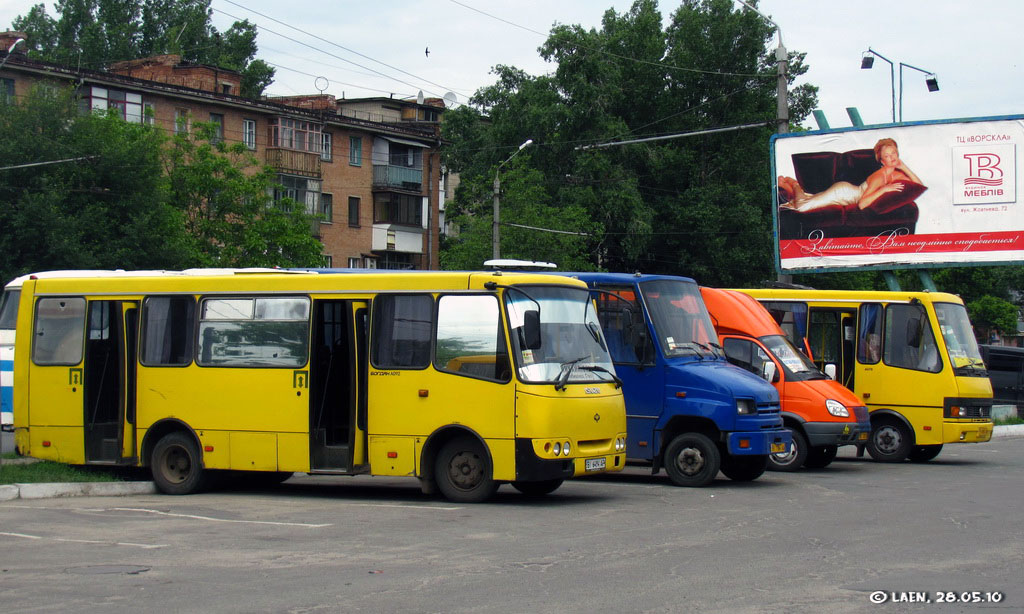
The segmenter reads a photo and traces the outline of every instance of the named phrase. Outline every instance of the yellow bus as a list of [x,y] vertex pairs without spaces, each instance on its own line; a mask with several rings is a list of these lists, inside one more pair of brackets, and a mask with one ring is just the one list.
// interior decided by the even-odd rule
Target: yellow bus
[[759,299],[797,346],[808,350],[817,367],[853,391],[870,410],[871,431],[866,447],[875,460],[887,462],[932,460],[946,443],[988,442],[992,434],[992,388],[962,300],[953,294],[934,292],[880,292],[766,289],[741,291]]
[[199,491],[211,475],[245,470],[265,479],[283,479],[292,473],[415,476],[426,494],[438,491],[452,501],[485,501],[506,481],[525,494],[548,494],[569,477],[623,469],[627,428],[622,394],[586,285],[571,279],[532,274],[448,272],[377,272],[334,274],[218,270],[210,274],[28,278],[22,282],[14,359],[14,428],[19,453],[72,464],[149,466],[158,489],[172,495]]

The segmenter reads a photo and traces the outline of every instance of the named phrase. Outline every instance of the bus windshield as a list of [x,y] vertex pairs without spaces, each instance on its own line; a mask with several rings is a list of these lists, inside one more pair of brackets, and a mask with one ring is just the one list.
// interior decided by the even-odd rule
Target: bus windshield
[[[532,383],[560,383],[610,382],[615,380],[612,361],[587,289],[543,286],[529,286],[522,289],[512,288],[504,294],[512,336],[517,371],[521,381]],[[540,323],[540,342],[538,347],[527,347],[524,323],[528,311],[539,311]]]
[[4,291],[0,303],[0,329],[7,330],[14,330],[16,326],[18,307],[21,292],[20,289],[10,289]]
[[689,355],[719,357],[715,349],[717,337],[711,320],[696,284],[674,280],[654,280],[640,284],[642,294],[662,350],[667,357]]
[[939,324],[942,336],[945,342],[950,360],[957,374],[966,374],[977,371],[985,372],[985,367],[965,307],[959,304],[949,303],[935,303],[934,307]]
[[824,379],[828,377],[820,371],[809,358],[795,348],[787,337],[780,335],[768,335],[759,339],[781,364],[789,380],[794,381],[800,381]]

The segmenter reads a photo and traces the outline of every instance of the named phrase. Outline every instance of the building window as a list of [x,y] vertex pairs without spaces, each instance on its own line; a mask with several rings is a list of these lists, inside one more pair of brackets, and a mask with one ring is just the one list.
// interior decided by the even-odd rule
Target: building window
[[349,164],[355,166],[361,166],[362,158],[362,137],[350,137],[350,151]]
[[153,103],[147,102],[143,104],[143,121],[146,125],[151,126],[155,126],[155,107]]
[[331,133],[323,132],[321,135],[321,159],[325,161],[332,161],[332,137]]
[[186,108],[179,108],[181,107],[175,109],[175,121],[174,134],[187,134],[189,130],[189,110]]
[[112,111],[126,121],[133,123],[142,123],[143,119],[142,96],[138,94],[95,86],[87,86],[82,90],[82,106],[87,110],[104,113]]
[[0,78],[0,102],[7,103],[12,103],[14,100],[14,80],[10,78]]
[[388,192],[374,194],[374,223],[386,223],[421,226],[422,221],[422,197],[413,195]]
[[330,255],[323,255],[324,262],[324,266],[329,268],[333,266],[333,257]]
[[321,153],[322,136],[322,127],[311,122],[282,118],[273,118],[270,124],[270,141],[273,147],[316,153]]
[[333,223],[333,195],[329,193],[320,193],[320,208],[319,213],[321,216],[321,221],[327,223]]
[[256,149],[256,121],[251,119],[243,119],[243,142],[248,149]]
[[224,114],[210,113],[210,122],[214,124],[215,128],[214,134],[211,140],[212,143],[221,143],[224,139]]
[[280,186],[274,189],[274,201],[278,202],[286,197],[291,198],[303,206],[306,213],[312,215],[319,212],[322,184],[320,180],[288,175],[278,175],[277,179]]
[[360,227],[360,205],[361,199],[358,197],[350,197],[348,199],[348,225],[351,227]]
[[356,258],[350,257],[348,260],[348,268],[363,268],[362,259],[357,257]]

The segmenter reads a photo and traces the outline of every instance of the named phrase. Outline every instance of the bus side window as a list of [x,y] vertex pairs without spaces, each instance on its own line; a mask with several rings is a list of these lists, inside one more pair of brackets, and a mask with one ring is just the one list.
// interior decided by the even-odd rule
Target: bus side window
[[85,323],[86,303],[85,298],[42,298],[37,304],[37,308],[33,344],[33,360],[37,365],[77,365],[82,361]]
[[372,351],[371,360],[374,366],[380,368],[405,368],[422,369],[430,365],[434,299],[428,293],[418,295],[380,295],[373,302],[373,310],[371,340]]
[[450,295],[441,297],[438,303],[437,335],[435,366],[438,370],[499,381],[507,381],[511,376],[509,358],[501,332],[497,297],[493,295]]
[[193,350],[193,336],[196,301],[191,297],[176,297],[147,297],[143,303],[142,324],[142,344],[141,361],[144,366],[184,366],[191,363]]
[[888,305],[885,311],[885,336],[883,348],[883,357],[886,364],[903,368],[936,373],[942,370],[942,363],[938,353],[938,348],[925,309],[919,305]]
[[858,335],[857,340],[857,357],[859,362],[867,364],[877,364],[881,358],[882,320],[882,310],[881,305],[873,303],[865,303],[860,307]]

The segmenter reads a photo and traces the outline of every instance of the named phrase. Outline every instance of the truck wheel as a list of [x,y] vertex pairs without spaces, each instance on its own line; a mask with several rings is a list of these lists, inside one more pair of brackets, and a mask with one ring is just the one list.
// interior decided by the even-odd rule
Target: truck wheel
[[529,497],[540,497],[551,493],[560,487],[563,482],[562,478],[549,480],[525,482],[515,481],[511,483],[513,487],[521,493]]
[[480,443],[469,437],[458,437],[446,443],[441,449],[435,461],[435,474],[438,487],[444,497],[453,502],[466,503],[475,503],[487,500],[496,492],[498,485],[492,478],[492,469],[488,458]]
[[206,473],[203,467],[199,449],[192,437],[184,432],[173,432],[160,439],[154,447],[151,457],[151,472],[155,484],[164,494],[177,495],[191,494],[202,490],[206,482]]
[[834,445],[814,446],[809,451],[804,464],[806,468],[818,469],[826,467],[833,462],[837,455],[838,447]]
[[912,447],[912,434],[907,426],[901,422],[890,418],[874,426],[870,434],[867,447],[869,453],[873,459],[879,462],[900,462],[906,459]]
[[676,486],[695,487],[704,486],[712,482],[720,469],[720,454],[716,444],[703,434],[697,433],[685,433],[675,437],[667,446],[664,453],[664,465],[671,480]]
[[768,456],[769,459],[768,470],[790,472],[795,471],[804,465],[808,452],[808,446],[807,441],[800,432],[787,426],[786,429],[792,434],[792,442],[788,452],[772,454]]
[[762,475],[765,471],[769,463],[768,455],[753,455],[745,456],[727,455],[722,461],[721,472],[734,481],[753,481]]
[[944,445],[939,444],[935,445],[914,446],[910,451],[908,457],[913,462],[926,462],[935,458],[941,451],[943,446]]

